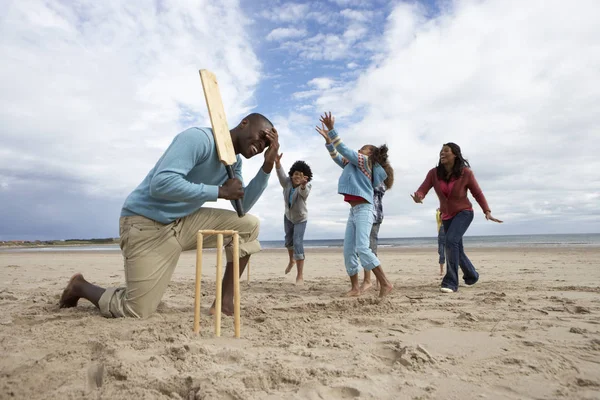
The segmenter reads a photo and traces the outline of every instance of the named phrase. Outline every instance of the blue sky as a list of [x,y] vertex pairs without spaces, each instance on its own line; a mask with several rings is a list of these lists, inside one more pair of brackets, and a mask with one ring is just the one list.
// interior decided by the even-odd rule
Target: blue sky
[[[470,235],[600,232],[600,120],[600,64],[598,15],[600,4],[592,0],[580,0],[574,8],[561,1],[471,0],[412,2],[376,0],[268,1],[135,1],[12,1],[4,2],[0,17],[0,207],[0,240],[117,236],[119,210],[126,196],[140,182],[178,132],[190,126],[209,126],[197,69],[208,68],[217,74],[231,127],[247,112],[264,112],[276,125],[280,133],[284,167],[301,158],[312,166],[315,176],[309,203],[308,239],[342,238],[348,209],[336,192],[338,173],[314,128],[322,111],[333,111],[345,142],[356,148],[368,143],[389,145],[397,183],[384,198],[385,218],[380,234],[385,237],[435,236],[435,196],[430,194],[423,205],[415,205],[409,197],[436,162],[441,144],[453,140],[461,145],[496,217],[506,220],[502,226],[486,222],[478,207]],[[261,239],[282,239],[283,197],[274,176],[264,195],[251,212],[262,219]],[[250,180],[262,164],[262,155],[244,162],[244,180]],[[229,208],[229,203],[218,201],[215,206]]]

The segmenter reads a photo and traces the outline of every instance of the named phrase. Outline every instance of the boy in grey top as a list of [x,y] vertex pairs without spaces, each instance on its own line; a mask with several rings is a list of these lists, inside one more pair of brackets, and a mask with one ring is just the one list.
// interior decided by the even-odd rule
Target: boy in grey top
[[312,172],[309,166],[303,161],[296,161],[292,166],[287,176],[280,162],[283,154],[280,154],[276,160],[276,165],[277,175],[283,190],[283,194],[285,206],[284,222],[285,236],[285,245],[288,250],[289,256],[289,262],[285,272],[287,275],[296,264],[297,270],[296,285],[303,285],[304,248],[303,243],[307,220],[307,210],[306,201],[311,189]]

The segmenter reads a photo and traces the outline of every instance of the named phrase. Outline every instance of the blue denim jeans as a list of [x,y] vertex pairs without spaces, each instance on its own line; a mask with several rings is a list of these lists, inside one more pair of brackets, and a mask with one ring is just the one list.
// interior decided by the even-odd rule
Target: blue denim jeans
[[286,249],[294,249],[294,260],[303,260],[305,259],[303,243],[304,237],[307,221],[295,224],[293,223],[284,215],[285,244]]
[[349,276],[354,276],[360,271],[361,267],[367,270],[371,270],[379,266],[380,262],[369,246],[370,244],[370,235],[374,219],[373,212],[373,205],[369,203],[364,203],[351,207],[347,223],[344,241],[344,257],[346,270]]
[[442,224],[438,233],[438,248],[439,260],[439,264],[444,264],[445,262],[445,234],[444,227]]
[[471,223],[474,217],[474,211],[465,211],[460,212],[450,220],[443,221],[446,239],[446,244],[445,248],[447,261],[446,274],[443,279],[441,286],[445,288],[449,288],[455,291],[458,290],[458,267],[460,267],[463,273],[463,278],[466,284],[473,284],[478,281],[479,275],[475,268],[464,252],[463,243],[463,237]]

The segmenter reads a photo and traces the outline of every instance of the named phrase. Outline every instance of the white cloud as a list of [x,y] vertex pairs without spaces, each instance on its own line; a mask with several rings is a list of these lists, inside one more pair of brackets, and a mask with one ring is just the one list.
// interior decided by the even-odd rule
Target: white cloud
[[366,22],[373,18],[374,13],[373,11],[363,10],[345,9],[340,12],[341,15],[350,20],[352,20],[360,22]]
[[314,21],[320,24],[324,25],[331,24],[336,18],[336,13],[332,11],[333,12],[326,12],[312,11],[306,14],[306,19],[309,20]]
[[326,90],[331,88],[335,83],[333,79],[325,77],[317,77],[319,78],[314,78],[309,81],[308,84],[309,85],[321,90]]
[[345,30],[343,34],[327,33],[319,33],[311,37],[301,41],[287,42],[284,47],[289,50],[298,54],[301,58],[313,61],[322,60],[332,61],[352,58],[358,55],[357,49],[353,47],[366,31],[364,27],[354,25]]
[[297,100],[301,100],[310,98],[311,97],[319,96],[321,94],[321,90],[313,90],[301,91],[293,93],[292,97]]
[[273,21],[282,22],[297,22],[305,19],[310,7],[309,3],[286,3],[281,6],[266,10],[261,13],[264,17]]
[[370,7],[375,6],[374,2],[371,0],[329,0],[333,3],[341,7]]
[[276,28],[269,33],[266,38],[269,41],[278,41],[286,39],[297,38],[301,37],[306,36],[307,32],[303,29],[289,28]]
[[373,37],[372,28],[368,25],[373,21],[363,22],[353,20],[349,23],[340,24],[331,22],[337,20],[337,15],[331,18],[326,18],[325,24],[322,28],[313,32],[309,31],[306,36],[299,40],[292,37],[282,43],[280,47],[292,54],[292,57],[298,57],[302,60],[310,62],[322,60],[329,61],[333,61],[353,59],[358,59],[371,55],[380,49],[380,43],[374,42]]

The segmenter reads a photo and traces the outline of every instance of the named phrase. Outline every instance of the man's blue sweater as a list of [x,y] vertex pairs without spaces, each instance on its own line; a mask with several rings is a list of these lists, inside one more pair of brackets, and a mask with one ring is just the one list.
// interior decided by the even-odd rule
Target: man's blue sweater
[[[120,216],[140,215],[164,224],[170,223],[193,213],[203,206],[205,202],[217,200],[219,186],[226,182],[228,178],[225,168],[219,160],[211,128],[190,128],[177,135],[169,147],[143,181],[126,199]],[[244,190],[243,206],[245,211],[249,211],[267,187],[269,175],[261,169]],[[242,160],[237,154],[237,161],[233,166],[237,178],[242,181]]]

